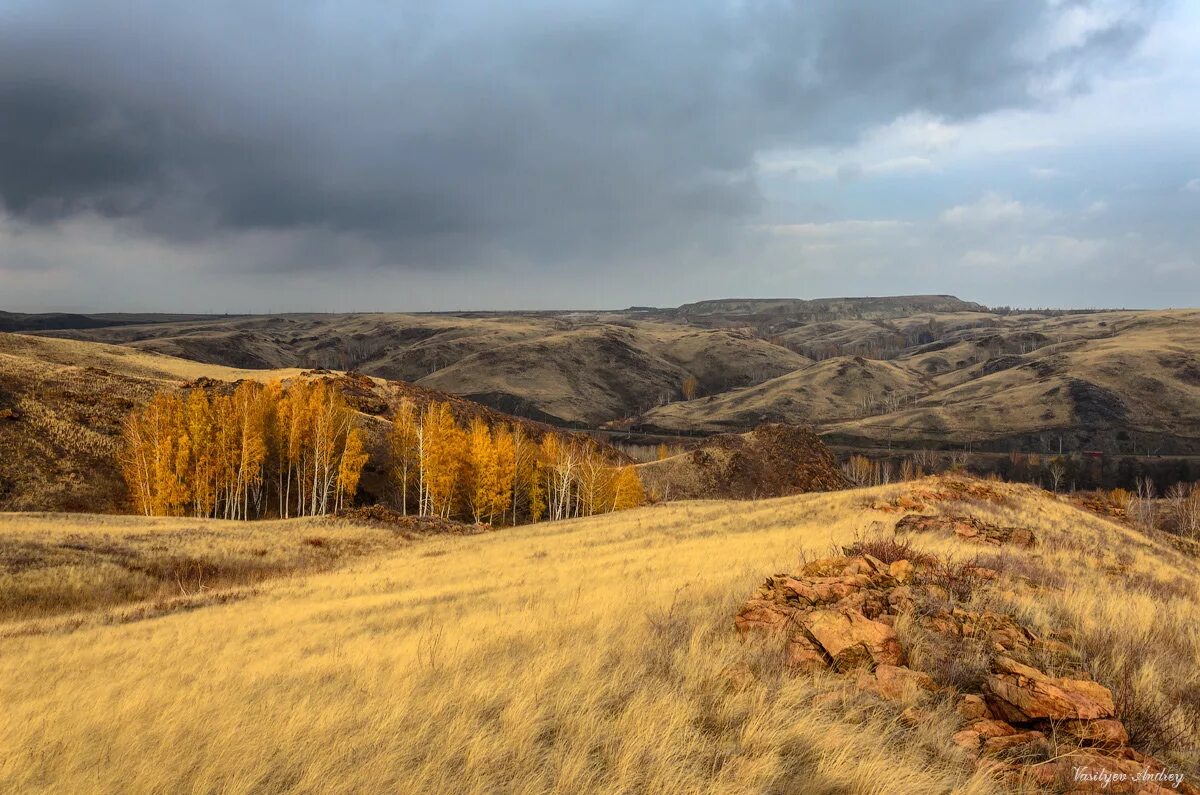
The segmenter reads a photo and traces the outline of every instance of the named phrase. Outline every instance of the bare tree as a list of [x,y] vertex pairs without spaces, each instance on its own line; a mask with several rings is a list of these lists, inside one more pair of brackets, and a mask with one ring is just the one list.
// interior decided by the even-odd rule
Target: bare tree
[[1059,459],[1055,459],[1048,465],[1047,470],[1052,482],[1052,490],[1057,493],[1066,475],[1066,465]]
[[1156,491],[1153,480],[1147,477],[1138,477],[1136,483],[1136,492],[1131,498],[1127,512],[1130,518],[1135,524],[1143,529],[1153,529],[1156,525],[1157,518]]
[[1173,520],[1176,532],[1187,537],[1196,538],[1200,535],[1200,483],[1190,485],[1183,483],[1176,483],[1168,492],[1167,497],[1169,509]]

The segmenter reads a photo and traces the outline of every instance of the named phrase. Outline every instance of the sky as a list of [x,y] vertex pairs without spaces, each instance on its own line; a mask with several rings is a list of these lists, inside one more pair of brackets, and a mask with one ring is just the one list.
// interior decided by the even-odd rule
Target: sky
[[375,0],[235,2],[0,0],[0,310],[233,312],[608,308],[730,297],[814,297],[934,293],[1011,307],[1200,307],[1200,2],[1140,0],[960,0],[895,2],[743,0],[579,1]]

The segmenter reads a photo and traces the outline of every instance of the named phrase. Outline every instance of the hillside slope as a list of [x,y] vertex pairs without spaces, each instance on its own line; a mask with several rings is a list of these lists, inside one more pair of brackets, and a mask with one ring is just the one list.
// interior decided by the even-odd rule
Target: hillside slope
[[729,391],[716,396],[672,403],[647,411],[638,420],[637,427],[650,431],[717,432],[742,429],[766,422],[780,422],[813,426],[883,410],[893,402],[897,405],[908,402],[929,391],[918,375],[892,362],[869,360],[859,357],[837,357],[818,362],[754,386]]
[[[615,792],[995,793],[1007,790],[952,741],[961,724],[950,694],[932,696],[915,726],[900,717],[905,706],[844,689],[841,678],[786,673],[771,649],[737,640],[732,616],[766,575],[794,568],[868,532],[887,531],[900,515],[890,508],[906,494],[934,514],[962,513],[1033,530],[1038,547],[1003,551],[1013,568],[1000,573],[1005,602],[990,607],[1069,629],[1107,677],[1105,649],[1142,649],[1133,680],[1142,695],[1178,705],[1197,675],[1185,662],[1199,657],[1200,574],[1195,563],[1161,544],[1028,488],[992,484],[935,504],[922,495],[948,488],[942,480],[746,503],[681,503],[479,536],[434,539],[332,573],[267,584],[240,601],[133,623],[83,626],[72,633],[0,637],[0,748],[15,749],[0,762],[0,791],[70,791]],[[913,537],[921,549],[962,559],[978,547],[928,534]],[[1154,750],[1193,782],[1197,759]],[[1195,748],[1200,735],[1190,729],[1181,739]]]
[[1095,449],[1110,452],[1200,454],[1200,312],[1190,310],[1115,318],[1109,332],[1095,337],[1069,337],[1079,329],[1069,327],[1060,334],[1065,339],[1023,354],[1010,354],[969,364],[969,377],[941,376],[934,380],[944,385],[916,401],[916,405],[880,415],[828,425],[823,429],[835,438],[912,443],[933,439],[945,443],[1006,444],[1035,449],[1039,441],[1048,452],[1062,436],[1068,450]]
[[500,410],[561,424],[593,424],[629,416],[680,395],[684,381],[693,376],[704,394],[760,382],[809,363],[806,358],[740,330],[705,330],[594,313],[534,314],[500,314],[418,315],[391,314],[270,316],[54,332],[58,336],[107,342],[209,363],[242,367],[324,367],[357,371],[376,377],[414,382],[430,388],[467,396]]
[[[381,498],[389,487],[383,469],[391,411],[406,397],[420,408],[432,401],[448,402],[457,420],[464,425],[473,417],[522,426],[529,437],[538,440],[555,429],[541,423],[508,415],[466,399],[419,386],[323,370],[277,369],[239,369],[190,361],[128,347],[44,337],[0,333],[0,511],[48,511],[120,512],[126,509],[126,491],[117,460],[122,423],[131,410],[146,403],[158,391],[192,384],[225,389],[243,378],[265,382],[303,378],[331,379],[361,416],[371,456],[360,487],[363,498]],[[606,448],[612,460],[624,460],[619,452]]]
[[105,512],[121,510],[125,501],[125,488],[116,461],[122,421],[132,408],[144,404],[160,389],[202,377],[226,381],[248,378],[267,380],[296,376],[299,370],[248,371],[209,365],[153,354],[125,347],[12,334],[0,334],[0,510],[66,510]]

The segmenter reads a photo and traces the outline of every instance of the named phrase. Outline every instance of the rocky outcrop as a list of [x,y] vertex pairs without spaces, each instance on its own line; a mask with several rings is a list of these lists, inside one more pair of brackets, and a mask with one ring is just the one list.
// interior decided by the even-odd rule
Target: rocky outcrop
[[1115,710],[1111,691],[1093,681],[1064,678],[1052,678],[1032,667],[1003,656],[998,656],[993,663],[995,673],[987,678],[984,687],[990,698],[992,710],[1011,722],[1027,722],[1040,718],[1055,720],[1087,721],[1112,717]]
[[887,588],[899,585],[886,564],[868,556],[819,560],[807,564],[798,575],[779,575],[769,578],[735,617],[735,627],[743,634],[756,631],[788,633],[785,645],[785,664],[792,668],[811,670],[830,668],[841,671],[863,668],[872,669],[879,665],[901,665],[905,659],[891,622],[875,619],[890,614],[885,593]]
[[763,424],[748,433],[709,437],[687,453],[639,465],[638,471],[648,491],[674,499],[740,499],[774,497],[817,491],[830,491],[845,488],[850,485],[831,451],[817,435],[807,428],[781,424]]
[[829,655],[833,667],[840,671],[864,667],[872,668],[878,665],[899,665],[905,660],[894,630],[886,624],[869,619],[860,611],[852,607],[841,607],[833,609],[817,610],[805,615],[800,623],[803,631]]
[[1032,547],[1037,543],[1033,533],[1025,528],[998,526],[970,516],[930,516],[918,514],[909,514],[900,519],[895,526],[896,533],[925,533],[930,532],[954,536],[966,542],[990,546],[1013,545],[1023,547]]
[[[847,548],[847,555],[808,562],[798,573],[770,576],[735,616],[735,627],[745,637],[782,635],[782,664],[794,673],[831,672],[854,675],[846,683],[861,692],[905,706],[899,720],[906,725],[919,725],[931,714],[921,703],[933,698],[952,699],[961,723],[951,742],[965,754],[1018,787],[1074,793],[1097,792],[1200,795],[1200,790],[1172,777],[1163,764],[1129,746],[1129,736],[1118,716],[1111,690],[1072,669],[1071,676],[1054,676],[1039,667],[1045,659],[1074,660],[1070,648],[1056,637],[1040,637],[1011,615],[991,610],[974,610],[955,602],[943,583],[947,567],[922,555],[888,562],[857,552],[862,546]],[[912,668],[893,626],[902,613],[933,644],[961,650],[964,643],[983,655],[984,671],[973,692],[962,692],[961,683],[938,682],[930,672]],[[967,572],[981,588],[997,576],[997,571]],[[836,708],[842,697],[835,693],[818,696],[819,708]]]

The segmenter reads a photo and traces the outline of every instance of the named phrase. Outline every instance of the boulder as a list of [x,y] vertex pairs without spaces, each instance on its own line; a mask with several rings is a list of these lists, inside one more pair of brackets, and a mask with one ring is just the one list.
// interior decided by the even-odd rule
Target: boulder
[[820,646],[814,642],[804,632],[794,632],[784,647],[784,665],[793,671],[808,672],[813,672],[827,669],[830,664],[830,658]]
[[1010,751],[1028,746],[1035,746],[1045,741],[1045,736],[1042,732],[1034,730],[1014,732],[1010,735],[988,738],[984,740],[981,750],[983,755],[992,755]]
[[880,622],[873,621],[858,611],[850,608],[834,608],[814,611],[798,617],[810,637],[818,643],[832,659],[834,667],[842,671],[860,667],[871,667],[882,664],[901,665],[904,661],[904,656],[895,632],[892,628]]
[[748,601],[737,614],[734,621],[735,627],[740,634],[744,635],[749,632],[756,631],[772,634],[781,631],[788,626],[797,610],[793,607],[770,600],[756,598]]
[[1129,741],[1128,733],[1121,721],[1114,719],[1101,719],[1097,720],[1068,720],[1057,723],[1054,727],[1061,732],[1077,739],[1084,745],[1113,748],[1120,748],[1128,745]]
[[936,685],[933,679],[926,673],[912,670],[906,667],[880,663],[875,669],[874,673],[861,675],[858,683],[860,688],[873,693],[887,700],[900,701],[914,698],[922,693],[936,690]]
[[1096,682],[1063,678],[1052,678],[1040,671],[1001,655],[994,663],[994,673],[985,679],[984,685],[992,711],[1010,722],[1024,723],[1039,718],[1054,720],[1090,720],[1112,717],[1115,709],[1111,691]]
[[994,546],[1009,544],[1025,547],[1030,547],[1036,544],[1036,538],[1028,528],[1004,527],[992,524],[972,516],[931,516],[910,514],[900,518],[895,527],[896,532],[937,532],[956,537],[966,542]]
[[1017,734],[1017,730],[1010,725],[1002,721],[987,719],[981,719],[972,722],[963,729],[953,735],[952,740],[955,744],[973,753],[980,753],[985,741],[996,738],[1010,736]]
[[977,719],[989,717],[988,709],[985,701],[980,696],[971,694],[961,696],[956,706],[956,711],[959,716],[967,720],[972,721]]
[[839,576],[794,578],[788,577],[775,581],[774,586],[777,593],[790,600],[798,600],[801,604],[814,605],[832,604],[860,590],[871,585],[871,578],[861,574]]
[[911,561],[905,559],[901,559],[890,564],[888,568],[889,575],[901,583],[906,583],[911,579],[913,571],[913,565]]

